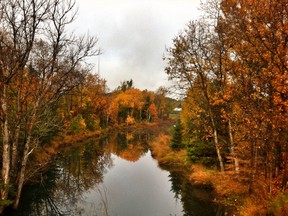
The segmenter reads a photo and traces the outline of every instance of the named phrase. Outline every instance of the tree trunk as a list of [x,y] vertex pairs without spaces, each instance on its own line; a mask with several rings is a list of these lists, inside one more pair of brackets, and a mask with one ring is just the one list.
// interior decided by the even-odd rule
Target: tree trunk
[[3,141],[2,158],[2,170],[1,175],[2,173],[2,178],[3,188],[1,188],[1,199],[5,201],[8,197],[8,192],[10,181],[10,152],[9,135],[8,120],[8,116],[7,111],[8,113],[7,94],[7,85],[4,84],[3,88],[3,92],[1,101],[2,115],[2,137]]
[[31,134],[29,134],[25,143],[25,145],[23,155],[20,172],[19,171],[18,179],[16,195],[15,201],[13,207],[16,209],[18,207],[21,195],[22,189],[24,182],[25,178],[25,174],[28,158],[31,153],[32,153],[33,149],[31,150],[30,151],[31,137],[32,139]]
[[13,139],[12,147],[11,162],[11,169],[13,173],[18,169],[15,168],[17,168],[18,152],[18,147],[20,131],[20,125],[17,125]]
[[16,196],[13,207],[16,209],[18,207],[20,199],[23,186],[25,178],[25,173],[28,159],[29,155],[33,152],[33,148],[31,151],[32,133],[33,129],[36,118],[36,115],[40,99],[39,97],[38,100],[35,104],[32,112],[30,122],[28,122],[29,126],[28,125],[27,138],[24,146],[23,157],[21,163],[20,173],[19,171],[18,176],[17,187]]
[[212,115],[210,110],[210,117],[213,129],[213,134],[215,146],[217,154],[217,155],[219,162],[221,172],[224,173],[224,166],[223,161],[220,150],[218,138],[218,134],[215,123],[214,118],[213,119]]
[[106,118],[106,128],[108,126],[109,120],[109,115],[107,115]]
[[210,102],[210,98],[208,92],[207,85],[206,83],[204,74],[200,73],[199,73],[201,80],[201,82],[203,94],[206,100],[207,105],[207,109],[209,117],[210,118],[213,130],[213,136],[216,150],[218,159],[219,161],[220,168],[222,173],[224,173],[224,167],[223,160],[221,154],[219,142],[218,138],[218,134],[216,124],[214,118],[214,116],[212,110],[212,106]]
[[235,154],[235,146],[233,136],[232,130],[232,126],[230,118],[228,120],[229,133],[230,145],[230,152],[234,160],[235,170],[238,174],[239,172],[239,162],[236,155]]
[[258,155],[257,149],[256,142],[255,140],[252,140],[251,147],[250,152],[251,150],[250,161],[250,165],[251,171],[250,169],[249,189],[249,193],[252,194],[254,190],[254,185],[255,177],[257,173],[258,163],[257,165]]
[[214,128],[214,134],[213,132],[214,138],[215,146],[217,154],[217,155],[219,162],[221,172],[224,173],[224,166],[223,161],[220,150],[219,145],[218,138],[218,134],[216,128]]
[[284,165],[283,172],[282,185],[282,189],[283,193],[285,191],[287,187],[288,175],[288,165],[287,167],[288,159],[288,143],[286,143],[286,147],[285,151],[283,155],[283,167]]

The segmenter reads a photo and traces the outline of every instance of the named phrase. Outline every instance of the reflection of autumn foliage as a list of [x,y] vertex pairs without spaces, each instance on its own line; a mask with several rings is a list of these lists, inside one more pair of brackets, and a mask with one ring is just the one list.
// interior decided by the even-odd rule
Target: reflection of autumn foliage
[[128,132],[119,132],[115,133],[112,133],[109,137],[108,141],[105,146],[105,150],[114,154],[126,160],[133,162],[135,162],[147,152],[148,148],[146,144],[148,140],[146,133]]
[[139,160],[146,152],[143,150],[145,150],[143,146],[139,143],[132,143],[134,144],[129,144],[125,150],[119,152],[117,155],[118,156],[126,160],[131,162],[135,162]]

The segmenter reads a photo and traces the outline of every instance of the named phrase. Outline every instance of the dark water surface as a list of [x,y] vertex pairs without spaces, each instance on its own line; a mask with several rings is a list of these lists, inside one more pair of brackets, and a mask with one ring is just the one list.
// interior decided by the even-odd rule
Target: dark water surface
[[214,198],[208,191],[195,188],[181,173],[182,172],[173,168],[165,167],[165,170],[159,167],[156,160],[152,158],[151,153],[147,144],[153,135],[145,133],[116,132],[110,134],[107,138],[101,139],[91,139],[63,151],[50,168],[47,173],[43,174],[39,182],[28,185],[24,188],[22,199],[19,208],[18,212],[7,212],[6,215],[35,215],[39,216],[44,215],[50,216],[54,215],[117,216],[169,216],[194,215],[198,216],[213,215],[224,215],[224,208],[210,201]]

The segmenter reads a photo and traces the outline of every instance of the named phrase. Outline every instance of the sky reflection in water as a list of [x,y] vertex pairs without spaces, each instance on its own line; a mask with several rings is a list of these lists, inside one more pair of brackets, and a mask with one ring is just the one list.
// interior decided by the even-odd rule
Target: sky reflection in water
[[[171,190],[171,184],[169,181],[169,172],[162,170],[157,166],[157,162],[151,157],[150,150],[136,162],[130,162],[120,158],[119,156],[112,155],[114,165],[104,176],[103,184],[94,188],[94,192],[87,195],[87,201],[92,203],[94,199],[101,203],[97,187],[107,194],[108,207],[110,215],[136,216],[171,215],[182,215],[182,204],[174,198],[174,194]],[[98,209],[101,208],[98,204]]]

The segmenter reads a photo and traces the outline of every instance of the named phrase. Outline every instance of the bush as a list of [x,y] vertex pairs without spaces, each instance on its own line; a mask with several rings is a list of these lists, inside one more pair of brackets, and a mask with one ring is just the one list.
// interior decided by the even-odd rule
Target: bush
[[217,156],[215,148],[213,144],[214,143],[212,143],[208,141],[202,141],[198,140],[194,142],[187,144],[186,147],[187,157],[190,162],[195,163],[201,163],[206,166],[210,166],[214,165],[217,161]]
[[85,121],[80,113],[79,115],[75,116],[71,121],[69,129],[70,134],[71,133],[77,133],[85,130],[86,129],[86,125]]
[[96,115],[90,114],[88,115],[86,115],[84,116],[85,120],[86,128],[90,131],[96,131],[94,130],[100,129],[100,125],[99,127],[100,122],[99,118],[96,117]]

